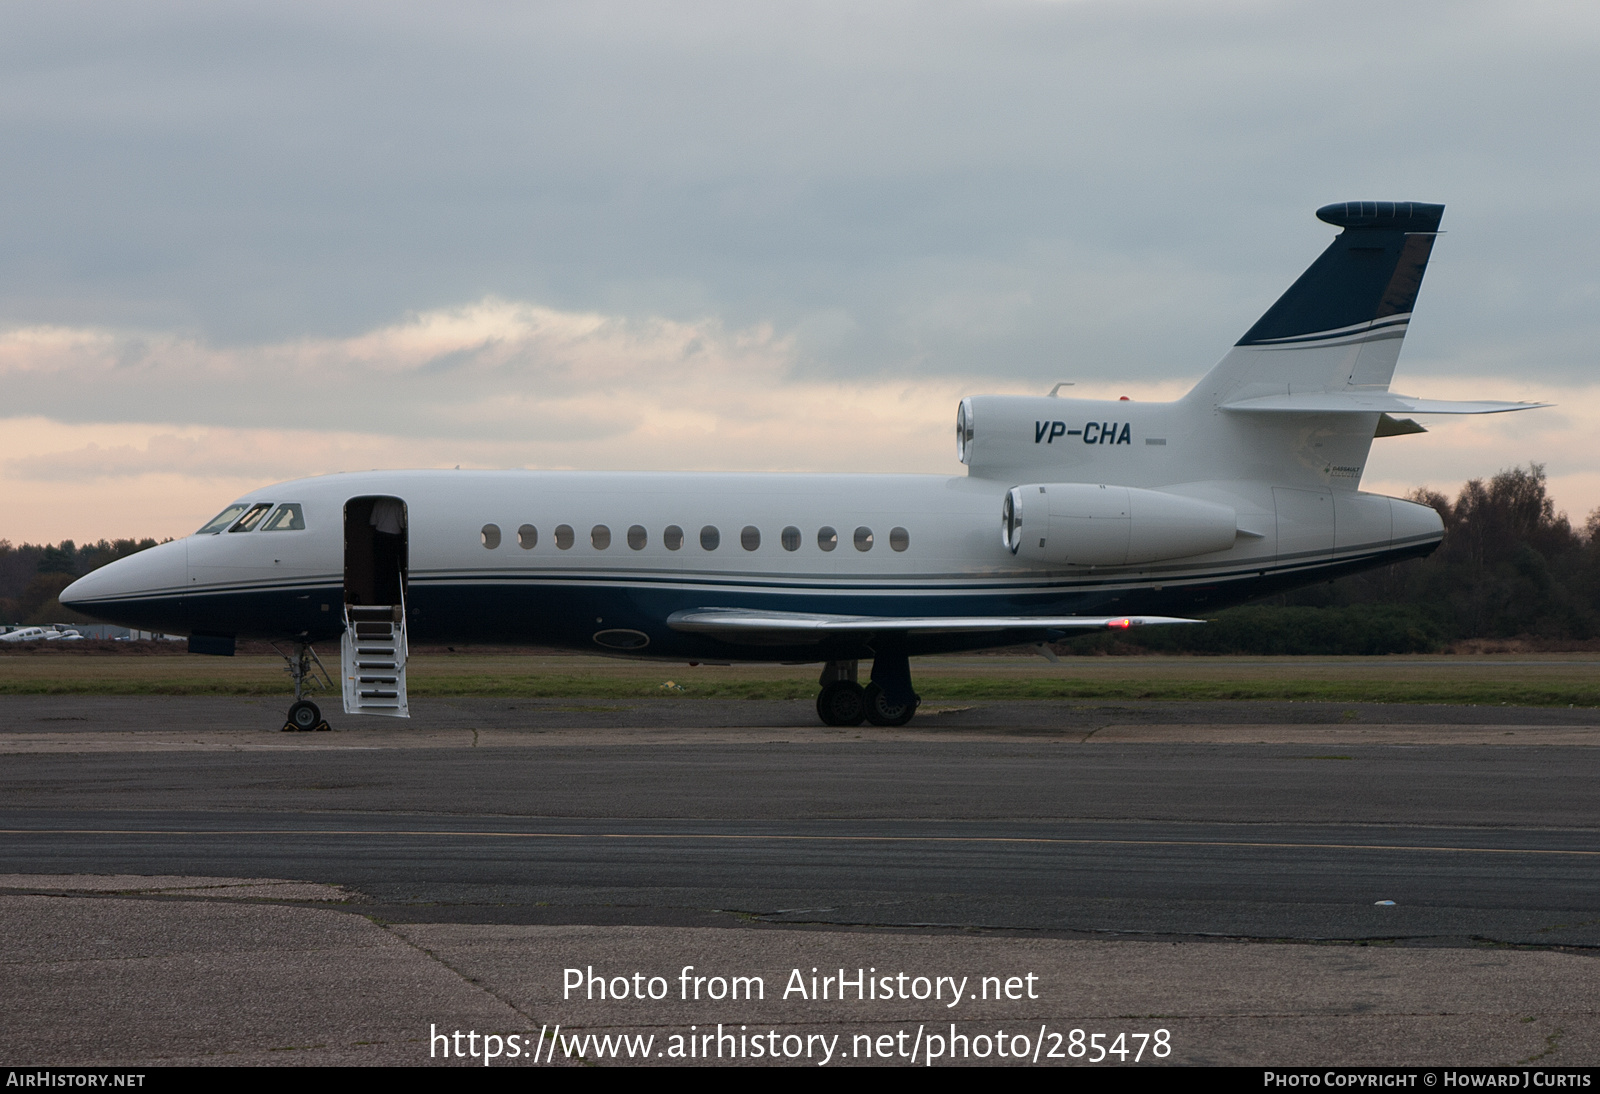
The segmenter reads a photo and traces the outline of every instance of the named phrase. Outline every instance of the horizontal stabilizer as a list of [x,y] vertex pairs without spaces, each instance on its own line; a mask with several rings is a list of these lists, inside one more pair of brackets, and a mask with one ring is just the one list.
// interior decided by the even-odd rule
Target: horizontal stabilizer
[[1456,401],[1424,399],[1388,392],[1305,392],[1244,399],[1222,404],[1220,410],[1255,412],[1337,414],[1487,414],[1539,408],[1551,405],[1543,403],[1494,401]]
[[831,637],[859,637],[875,633],[936,634],[1014,632],[1033,634],[1050,631],[1132,627],[1141,625],[1197,623],[1201,620],[1159,616],[1004,616],[976,617],[872,616],[816,614],[724,608],[706,608],[674,612],[666,619],[669,626],[678,631],[707,634],[732,641],[770,641],[775,638],[788,642],[819,642]]

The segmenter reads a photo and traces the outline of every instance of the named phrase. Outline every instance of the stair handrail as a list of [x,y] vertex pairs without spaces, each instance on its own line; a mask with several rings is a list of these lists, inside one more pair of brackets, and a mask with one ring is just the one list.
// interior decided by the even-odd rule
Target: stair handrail
[[396,622],[398,627],[398,643],[401,647],[398,651],[398,660],[397,673],[404,673],[409,657],[409,645],[406,624],[405,584],[402,576],[399,592],[400,604],[399,618]]

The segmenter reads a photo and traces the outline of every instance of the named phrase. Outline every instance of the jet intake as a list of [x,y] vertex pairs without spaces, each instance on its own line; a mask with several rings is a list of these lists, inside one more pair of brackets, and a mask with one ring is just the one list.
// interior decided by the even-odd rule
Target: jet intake
[[1051,483],[1022,485],[1009,490],[1003,505],[1003,542],[1011,553],[1035,563],[1092,566],[1123,566],[1200,555],[1232,548],[1237,535],[1237,517],[1233,508],[1147,489],[1094,484]]
[[957,454],[972,476],[1015,479],[1029,475],[1089,478],[1093,473],[1080,470],[1096,460],[1108,460],[1121,469],[1148,468],[1167,458],[1171,404],[1142,404],[1124,400],[1090,400],[1036,396],[974,396],[963,399],[957,413]]

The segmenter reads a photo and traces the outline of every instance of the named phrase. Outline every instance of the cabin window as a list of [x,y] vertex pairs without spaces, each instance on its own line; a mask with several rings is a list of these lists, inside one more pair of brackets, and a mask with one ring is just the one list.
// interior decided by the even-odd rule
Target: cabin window
[[569,550],[575,543],[575,532],[571,526],[563,524],[555,529],[556,544],[559,550]]
[[684,540],[684,534],[681,527],[674,525],[670,525],[663,531],[663,544],[669,551],[676,551],[681,548]]
[[784,528],[780,534],[780,541],[784,550],[792,552],[798,550],[802,538],[800,530],[792,525]]
[[642,525],[633,525],[628,529],[627,540],[628,545],[631,549],[636,551],[644,549],[648,542],[647,530]]
[[609,548],[611,541],[611,532],[608,526],[602,525],[595,525],[591,531],[591,543],[595,550],[604,550]]
[[537,545],[538,535],[536,527],[529,524],[525,524],[519,527],[517,534],[519,546],[525,550],[531,550]]
[[305,526],[301,504],[285,504],[279,506],[277,510],[268,518],[262,526],[262,531],[304,530]]
[[891,549],[897,552],[905,552],[909,546],[909,534],[906,528],[896,527],[891,529],[889,542]]
[[271,503],[258,503],[250,508],[245,514],[229,531],[234,532],[248,532],[254,530],[264,516],[272,507]]
[[713,551],[717,549],[720,543],[720,531],[714,526],[707,525],[700,530],[700,544],[705,551]]
[[827,553],[832,551],[838,546],[838,532],[832,527],[825,526],[819,529],[817,539],[819,548]]
[[856,549],[863,552],[870,551],[874,543],[874,537],[871,529],[863,526],[855,529],[853,540]]
[[760,547],[761,535],[759,529],[754,526],[746,526],[741,530],[740,539],[741,545],[745,551],[755,551]]
[[229,526],[247,507],[242,504],[231,505],[198,530],[196,534],[219,533]]
[[501,532],[498,526],[494,524],[487,524],[482,527],[480,534],[481,543],[485,549],[493,550],[498,548],[501,542]]

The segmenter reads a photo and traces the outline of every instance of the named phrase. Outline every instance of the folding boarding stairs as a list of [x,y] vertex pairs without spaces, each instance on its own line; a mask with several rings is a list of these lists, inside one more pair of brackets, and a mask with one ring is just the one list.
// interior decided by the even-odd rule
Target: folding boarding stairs
[[369,714],[409,718],[406,687],[406,666],[408,654],[403,600],[400,605],[388,606],[345,605],[345,629],[341,644],[344,711],[348,714]]

